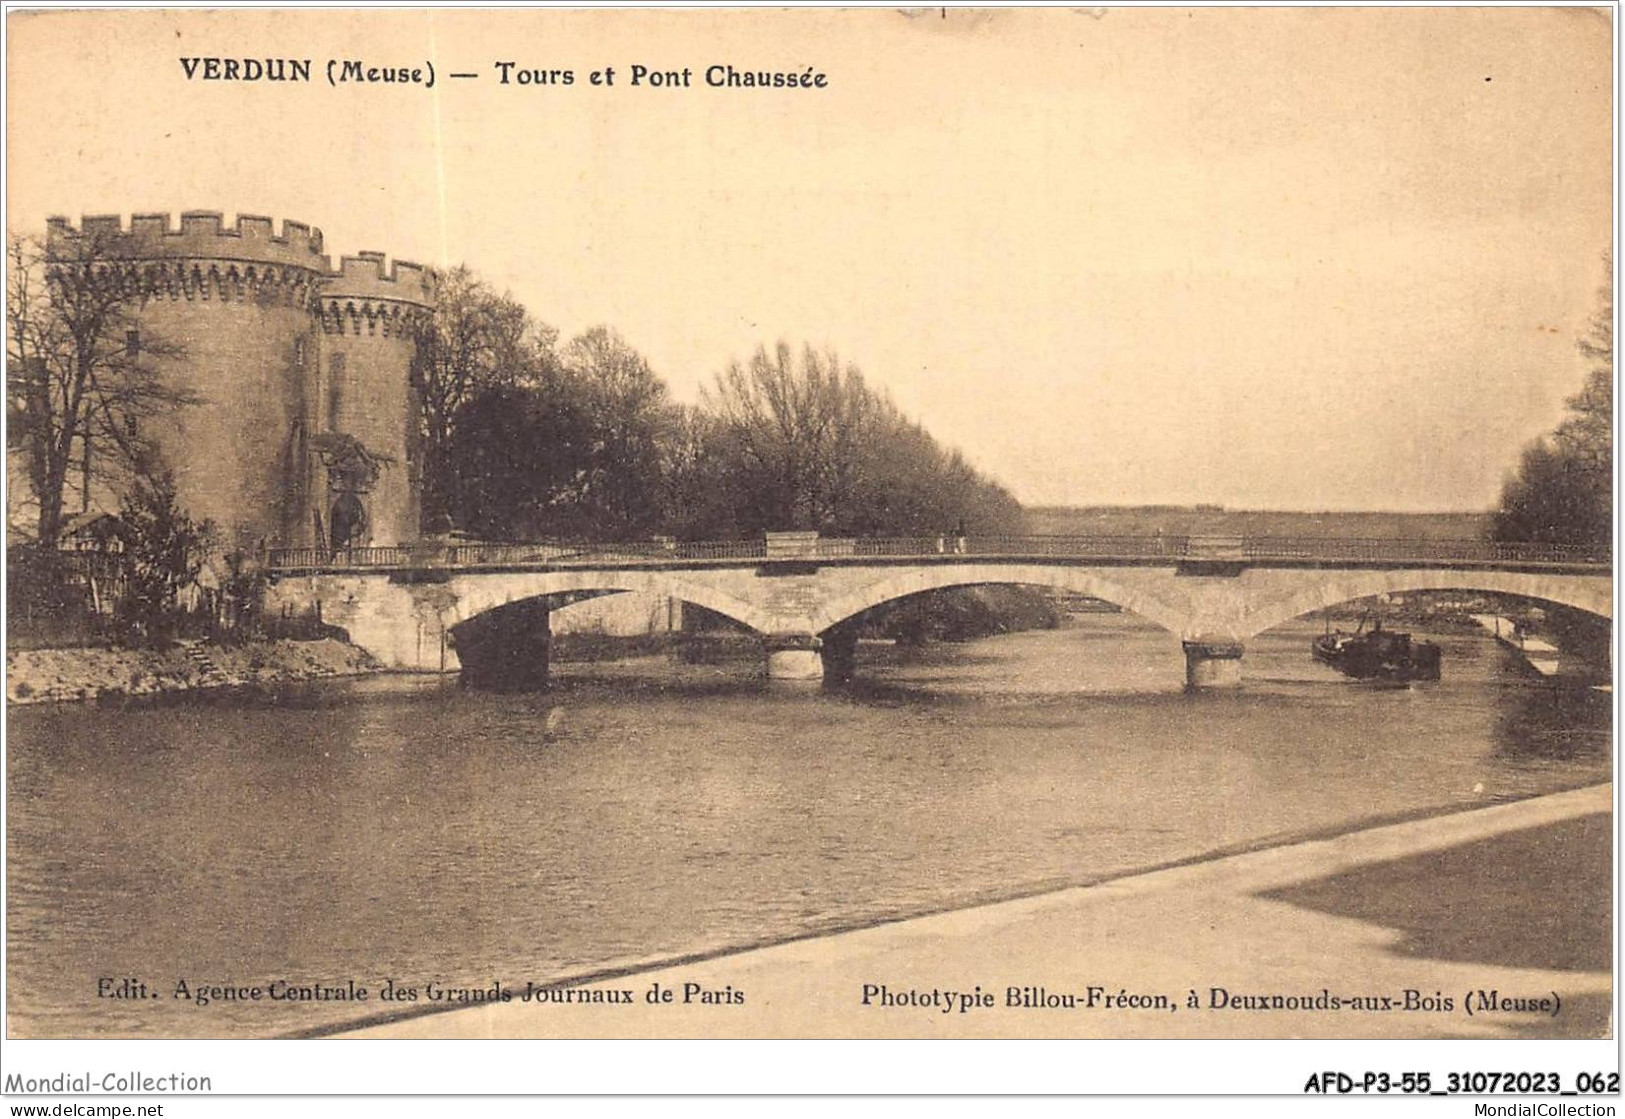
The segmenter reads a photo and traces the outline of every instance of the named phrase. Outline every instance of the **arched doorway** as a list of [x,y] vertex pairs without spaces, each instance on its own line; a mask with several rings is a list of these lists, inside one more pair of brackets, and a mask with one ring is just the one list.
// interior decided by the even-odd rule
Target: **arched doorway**
[[367,515],[364,505],[355,493],[347,492],[339,495],[332,505],[330,516],[331,545],[336,550],[364,545],[368,535]]

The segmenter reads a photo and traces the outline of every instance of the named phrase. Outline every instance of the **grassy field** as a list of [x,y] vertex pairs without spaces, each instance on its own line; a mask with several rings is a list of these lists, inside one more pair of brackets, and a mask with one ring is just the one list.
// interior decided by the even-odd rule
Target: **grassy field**
[[1487,534],[1491,521],[1490,513],[1381,513],[1244,511],[1202,507],[1151,506],[1135,507],[1029,507],[1024,511],[1029,535],[1222,535],[1351,538],[1481,539]]

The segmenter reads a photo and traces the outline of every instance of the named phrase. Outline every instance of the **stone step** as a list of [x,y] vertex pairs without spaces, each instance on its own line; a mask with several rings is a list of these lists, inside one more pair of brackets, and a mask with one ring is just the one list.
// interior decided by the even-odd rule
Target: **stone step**
[[182,642],[183,655],[197,668],[200,682],[226,682],[226,677],[199,642]]

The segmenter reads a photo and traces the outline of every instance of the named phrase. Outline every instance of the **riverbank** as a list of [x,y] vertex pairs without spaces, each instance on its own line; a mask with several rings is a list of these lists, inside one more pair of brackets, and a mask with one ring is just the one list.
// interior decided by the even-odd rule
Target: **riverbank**
[[[886,1038],[955,1037],[1260,1038],[1601,1037],[1609,1031],[1611,1001],[1611,784],[1202,861],[1071,889],[745,951],[601,973],[529,1000],[487,1001],[444,1013],[408,1012],[344,1035],[369,1038]],[[604,992],[632,991],[624,1006]]]
[[8,704],[34,704],[145,696],[239,687],[258,687],[378,671],[379,666],[365,651],[332,638],[315,641],[266,641],[231,647],[181,642],[167,649],[69,648],[7,651],[6,689]]
[[1554,676],[1560,673],[1560,650],[1542,638],[1526,635],[1515,620],[1498,615],[1488,614],[1475,614],[1472,619],[1482,628],[1496,638],[1499,643],[1521,657],[1535,671],[1543,676]]

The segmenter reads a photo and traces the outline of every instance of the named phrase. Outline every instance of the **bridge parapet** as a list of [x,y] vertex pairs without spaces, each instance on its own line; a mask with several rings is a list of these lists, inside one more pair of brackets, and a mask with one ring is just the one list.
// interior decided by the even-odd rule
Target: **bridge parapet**
[[770,534],[769,538],[741,541],[695,541],[477,543],[428,540],[396,546],[342,549],[296,548],[270,549],[265,564],[273,572],[370,571],[437,569],[469,570],[522,568],[697,565],[745,566],[772,560],[860,563],[871,560],[960,562],[968,557],[1005,562],[1068,561],[1152,565],[1219,560],[1254,566],[1336,565],[1521,565],[1599,571],[1611,569],[1611,553],[1606,547],[1465,540],[1150,536],[1030,536],[825,538],[810,534]]
[[1256,561],[1375,562],[1392,563],[1409,562],[1535,564],[1539,563],[1607,566],[1611,565],[1611,550],[1606,546],[1450,539],[1436,540],[1421,538],[1322,538],[1248,537],[1242,542],[1246,558]]

